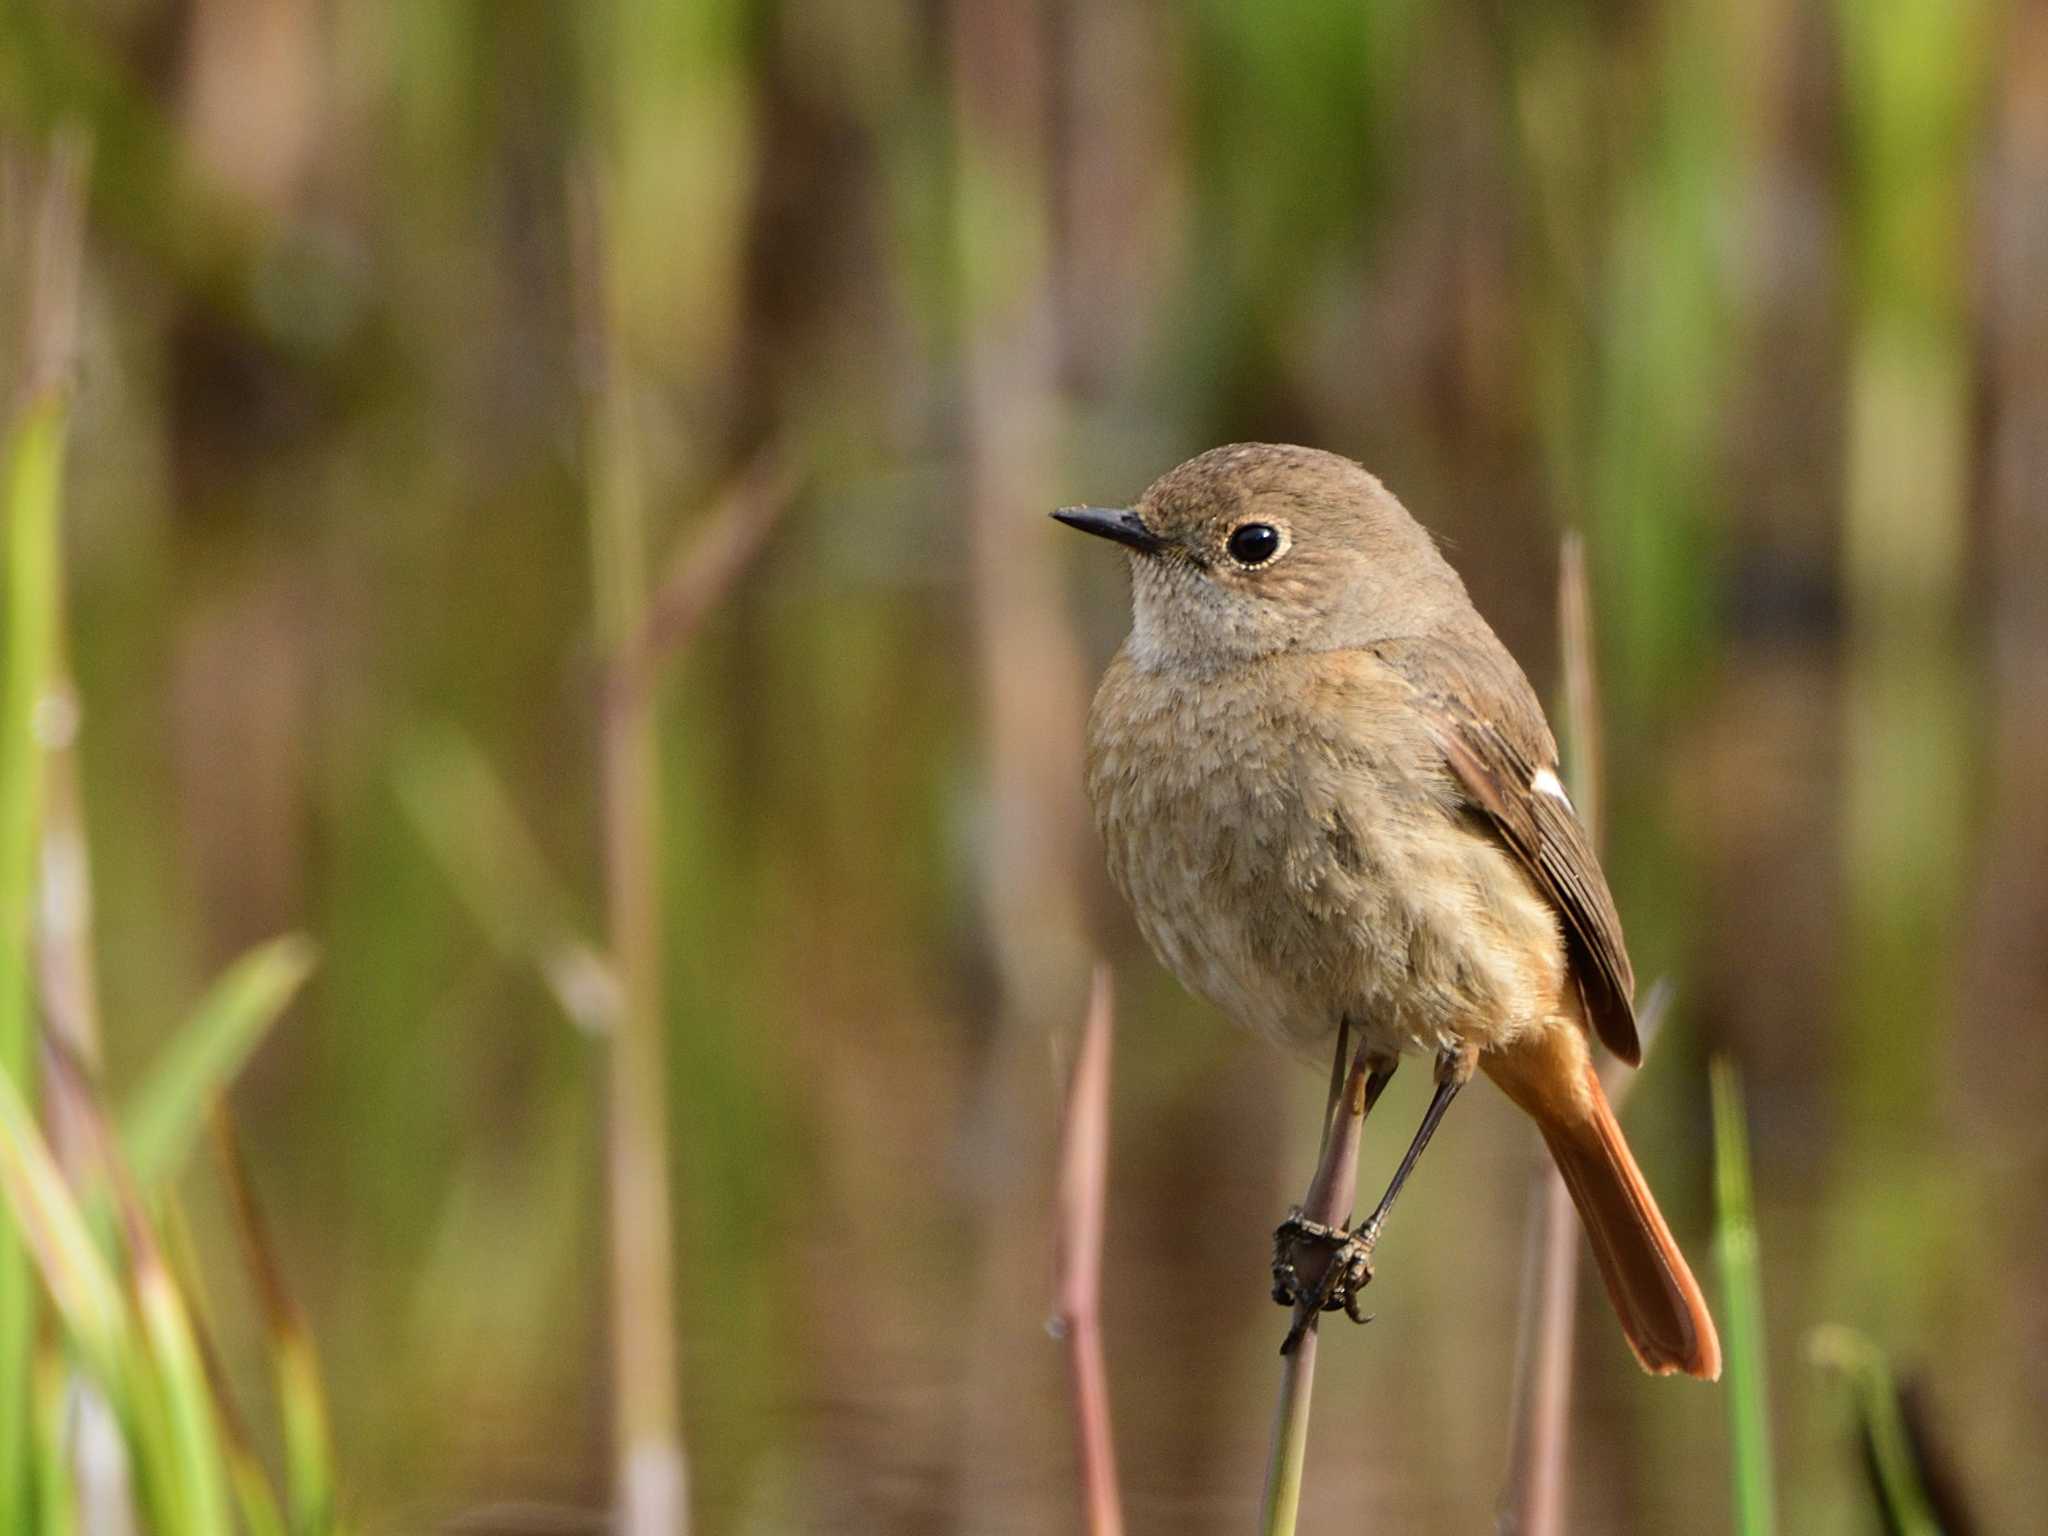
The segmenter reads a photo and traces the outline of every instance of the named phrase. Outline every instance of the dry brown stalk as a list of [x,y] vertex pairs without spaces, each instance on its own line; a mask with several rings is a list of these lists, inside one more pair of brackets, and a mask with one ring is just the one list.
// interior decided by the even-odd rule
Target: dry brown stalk
[[588,506],[597,627],[607,666],[600,716],[602,850],[609,958],[619,984],[621,1006],[608,1040],[605,1135],[611,1266],[616,1521],[621,1536],[673,1536],[688,1529],[687,1465],[681,1425],[668,1148],[666,1051],[661,1022],[658,751],[650,687],[613,684],[643,625],[646,609],[645,496],[611,260],[606,189],[594,170],[571,181],[580,347],[585,363]]
[[[1567,1501],[1572,1357],[1579,1264],[1577,1215],[1561,1178],[1546,1159],[1532,1180],[1530,1246],[1524,1267],[1514,1412],[1508,1475],[1499,1510],[1499,1529],[1527,1536],[1553,1536],[1562,1529]],[[1601,724],[1590,590],[1583,537],[1575,530],[1566,533],[1560,553],[1558,616],[1565,699],[1567,771],[1571,792],[1596,851],[1602,842]]]
[[681,1426],[666,1095],[668,1082],[662,1019],[659,750],[653,704],[662,664],[679,654],[750,567],[796,487],[796,478],[772,446],[735,479],[693,537],[680,542],[651,598],[646,573],[646,488],[632,412],[633,391],[610,261],[607,190],[599,172],[589,168],[571,181],[579,349],[585,372],[590,527],[597,625],[605,664],[599,724],[602,783],[602,836],[610,969],[620,999],[609,1043],[607,1161],[611,1218],[618,1522],[621,1536],[675,1536],[688,1527],[687,1465]]

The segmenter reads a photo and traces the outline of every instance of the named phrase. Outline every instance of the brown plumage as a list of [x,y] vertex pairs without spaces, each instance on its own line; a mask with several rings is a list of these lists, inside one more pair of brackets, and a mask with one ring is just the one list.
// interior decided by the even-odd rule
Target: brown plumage
[[1580,1211],[1611,1299],[1646,1370],[1716,1376],[1719,1345],[1698,1288],[1627,1148],[1592,1070],[1591,1034],[1632,1065],[1640,1057],[1622,926],[1591,846],[1558,778],[1556,746],[1530,686],[1425,532],[1375,479],[1350,461],[1306,448],[1243,444],[1206,453],[1161,477],[1131,509],[1067,509],[1061,519],[1132,547],[1134,629],[1103,680],[1090,718],[1088,786],[1113,877],[1157,956],[1188,986],[1250,1029],[1320,1059],[1347,1018],[1388,1068],[1406,1051],[1435,1053],[1450,1094],[1476,1064],[1537,1122]]

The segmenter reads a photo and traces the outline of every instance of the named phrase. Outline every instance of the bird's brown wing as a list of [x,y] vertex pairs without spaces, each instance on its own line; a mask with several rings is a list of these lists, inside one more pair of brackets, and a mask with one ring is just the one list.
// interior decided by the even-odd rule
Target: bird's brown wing
[[1633,1008],[1634,979],[1617,910],[1585,830],[1566,798],[1536,789],[1538,774],[1557,775],[1557,751],[1535,695],[1513,660],[1488,631],[1483,642],[1438,638],[1386,642],[1372,646],[1374,653],[1409,682],[1414,703],[1468,801],[1530,873],[1561,916],[1570,957],[1594,1030],[1611,1051],[1630,1065],[1640,1064],[1641,1050]]

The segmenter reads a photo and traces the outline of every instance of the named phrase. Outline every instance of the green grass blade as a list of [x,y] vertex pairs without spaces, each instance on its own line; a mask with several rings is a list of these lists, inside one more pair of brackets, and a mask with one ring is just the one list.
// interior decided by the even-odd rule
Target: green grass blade
[[[58,526],[66,411],[60,398],[51,397],[27,410],[10,433],[5,454],[6,574],[4,693],[0,693],[0,888],[0,1068],[20,1094],[33,1091],[30,925],[41,813],[44,762],[35,719],[54,651],[59,573]],[[10,1518],[27,1508],[33,1298],[28,1268],[17,1234],[0,1225],[0,1515]]]
[[260,1463],[244,1449],[230,1449],[229,1472],[241,1518],[242,1529],[250,1536],[287,1536],[287,1529],[264,1469]]
[[58,574],[57,516],[60,497],[65,411],[54,399],[29,410],[12,432],[6,451],[6,511],[7,515],[4,722],[0,722],[0,924],[0,942],[5,944],[6,986],[0,989],[0,1051],[18,1083],[24,1079],[29,1041],[29,928],[42,801],[44,755],[34,723],[54,654]]
[[76,1349],[111,1391],[118,1387],[129,1338],[127,1309],[117,1278],[93,1238],[87,1218],[75,1200],[33,1118],[31,1109],[10,1076],[0,1073],[0,1186],[18,1230],[32,1255]]
[[175,1190],[165,1190],[159,1218],[163,1257],[176,1281],[211,1392],[227,1478],[243,1530],[249,1536],[287,1536],[287,1528],[272,1477],[252,1445],[212,1338],[209,1302],[199,1264],[198,1249],[181,1198]]
[[34,1360],[34,1420],[36,1523],[37,1536],[74,1536],[78,1529],[78,1500],[69,1458],[70,1367],[52,1338],[39,1341]]
[[1941,1525],[1920,1475],[1900,1401],[1894,1373],[1884,1352],[1863,1334],[1844,1326],[1828,1325],[1815,1329],[1807,1340],[1807,1356],[1817,1365],[1842,1376],[1853,1392],[1867,1442],[1870,1463],[1889,1528],[1903,1536],[1941,1536]]
[[324,1536],[335,1528],[335,1482],[332,1455],[332,1436],[318,1358],[311,1337],[302,1327],[292,1326],[273,1341],[284,1433],[285,1478],[292,1536]]
[[137,1308],[153,1356],[168,1421],[170,1466],[165,1481],[176,1485],[182,1522],[177,1536],[234,1536],[226,1463],[209,1380],[184,1305],[169,1272],[152,1248],[138,1256],[136,1279]]
[[609,965],[578,930],[573,902],[522,818],[502,777],[473,740],[451,725],[439,725],[415,731],[398,756],[394,777],[401,804],[468,910],[496,950],[509,961],[535,964],[569,1020],[594,1034],[608,1031],[619,1010],[618,986]]
[[1737,1071],[1727,1058],[1715,1058],[1711,1071],[1718,1218],[1716,1244],[1725,1297],[1727,1368],[1726,1390],[1730,1416],[1736,1530],[1744,1536],[1770,1536],[1776,1525],[1759,1246],[1754,1216],[1747,1134]]
[[286,1284],[284,1272],[244,1166],[233,1121],[225,1105],[219,1105],[212,1118],[215,1148],[249,1275],[264,1318],[264,1331],[283,1421],[285,1506],[293,1536],[327,1536],[335,1529],[336,1487],[330,1422],[318,1354],[312,1334]]
[[194,1143],[210,1102],[228,1086],[265,1034],[296,995],[315,962],[315,947],[300,935],[285,935],[243,955],[221,976],[129,1101],[122,1123],[123,1140],[136,1182],[150,1190],[174,1178]]

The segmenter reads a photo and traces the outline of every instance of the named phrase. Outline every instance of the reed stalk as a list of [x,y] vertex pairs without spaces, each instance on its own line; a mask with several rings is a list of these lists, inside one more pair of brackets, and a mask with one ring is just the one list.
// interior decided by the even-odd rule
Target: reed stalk
[[[1291,1348],[1285,1348],[1262,1503],[1261,1530],[1267,1536],[1290,1536],[1296,1529],[1302,1492],[1319,1339],[1318,1318],[1308,1300],[1297,1300],[1290,1329]],[[1338,1081],[1326,1119],[1320,1158],[1301,1207],[1304,1218],[1330,1227],[1348,1222],[1356,1191],[1357,1157],[1367,1105],[1368,1057],[1362,1038]],[[1351,1030],[1347,1020],[1339,1032],[1335,1063],[1344,1063]],[[1310,1266],[1300,1276],[1303,1295],[1312,1295],[1321,1276]]]
[[[1531,1237],[1524,1267],[1509,1470],[1500,1506],[1500,1528],[1526,1536],[1553,1536],[1565,1528],[1568,1491],[1572,1365],[1579,1269],[1579,1221],[1568,1191],[1547,1157],[1533,1178]],[[1583,536],[1571,529],[1561,544],[1558,586],[1558,616],[1564,704],[1564,755],[1569,792],[1597,853],[1602,843],[1603,740],[1591,590]]]
[[608,663],[598,722],[607,945],[620,999],[607,1048],[605,1155],[611,1251],[615,1488],[620,1536],[673,1536],[688,1529],[687,1467],[680,1421],[667,1115],[668,1080],[661,997],[660,760],[651,689],[638,677],[633,686],[612,686],[640,634],[647,609],[646,500],[619,309],[609,198],[594,174],[575,186],[576,225],[582,353],[586,363],[587,514],[597,634]]

